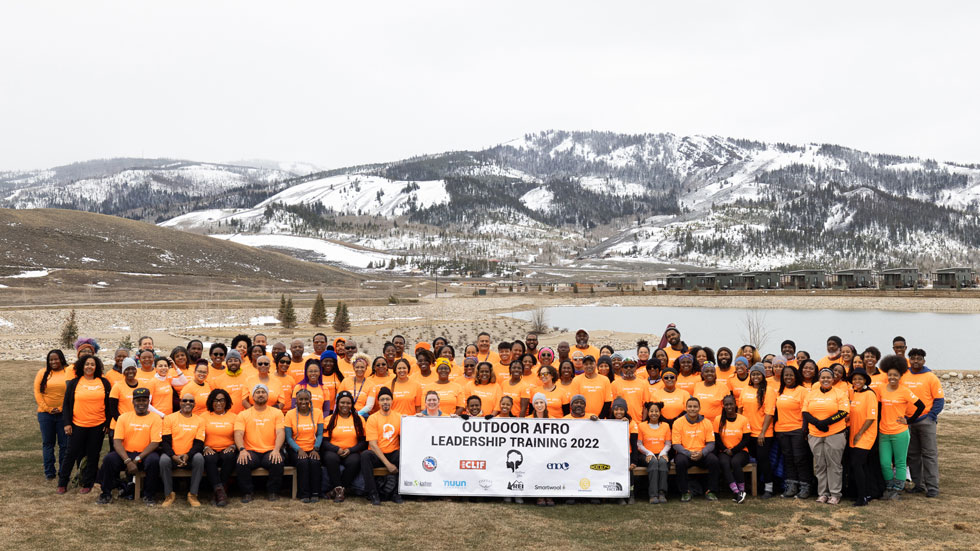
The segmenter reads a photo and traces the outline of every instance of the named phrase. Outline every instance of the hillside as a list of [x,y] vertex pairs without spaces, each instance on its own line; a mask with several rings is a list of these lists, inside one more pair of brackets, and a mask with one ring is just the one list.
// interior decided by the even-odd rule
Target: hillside
[[61,209],[17,210],[0,209],[0,284],[4,289],[33,288],[54,285],[59,281],[85,282],[96,287],[113,287],[113,280],[157,285],[179,280],[233,282],[243,285],[254,284],[286,286],[292,282],[336,286],[357,285],[359,278],[345,271],[332,267],[303,261],[278,253],[260,250],[226,241],[112,216]]

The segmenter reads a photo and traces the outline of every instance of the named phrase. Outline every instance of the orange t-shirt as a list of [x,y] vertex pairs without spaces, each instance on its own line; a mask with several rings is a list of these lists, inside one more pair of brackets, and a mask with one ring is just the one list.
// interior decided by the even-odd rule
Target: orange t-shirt
[[[849,411],[849,400],[848,395],[833,388],[827,392],[822,392],[819,386],[815,386],[808,393],[804,401],[802,411],[809,413],[818,419],[825,419],[835,414],[839,411]],[[811,424],[809,428],[809,434],[818,437],[826,437],[842,431],[847,427],[846,418],[831,424],[828,431],[821,431]]]
[[613,397],[622,397],[627,403],[627,411],[632,419],[642,419],[643,407],[645,402],[649,401],[650,385],[644,380],[638,379],[628,380],[621,378],[617,378],[611,385]]
[[192,414],[189,418],[183,416],[181,412],[175,412],[163,418],[162,435],[170,435],[172,439],[172,447],[175,455],[180,455],[189,452],[195,439],[200,439],[203,443],[205,435],[205,422],[203,418]]
[[260,380],[257,375],[252,375],[247,378],[243,387],[240,399],[242,403],[247,402],[254,405],[251,396],[251,391],[255,385],[260,383],[266,385],[268,389],[268,394],[267,405],[274,406],[281,402],[290,399],[282,395],[282,387],[279,379],[270,375],[266,381]]
[[[924,403],[923,415],[931,410],[934,400],[940,398],[944,398],[944,393],[939,378],[932,372],[921,372],[917,374],[908,371],[901,377],[900,384],[910,389],[914,395]],[[887,384],[887,375],[885,375],[883,386]]]
[[106,420],[108,413],[105,407],[105,387],[103,382],[99,377],[89,380],[83,377],[77,379],[74,398],[72,423],[77,426],[88,428],[102,425]]
[[879,433],[887,435],[898,434],[908,430],[908,425],[896,422],[899,417],[909,417],[916,412],[915,402],[920,399],[907,387],[900,384],[896,390],[892,391],[886,386],[881,388],[881,411],[879,427]]
[[306,360],[304,357],[301,361],[297,362],[291,362],[289,367],[287,371],[287,374],[292,377],[295,383],[299,383],[305,376],[305,364]]
[[[758,401],[757,389],[750,387],[746,387],[741,396],[741,399],[738,404],[741,409],[741,412],[749,421],[752,436],[757,438],[761,433],[766,415],[773,415],[775,411],[776,397],[775,392],[771,386],[767,386],[762,407],[759,406]],[[773,422],[771,422],[765,434],[766,437],[772,437],[774,432]]]
[[386,454],[398,450],[400,446],[401,415],[392,410],[388,416],[384,415],[380,412],[371,415],[367,420],[365,426],[365,439],[368,441],[376,441],[381,451]]
[[134,412],[128,412],[118,417],[113,439],[122,441],[124,449],[129,452],[140,452],[146,448],[150,442],[162,442],[162,437],[161,433],[163,421],[159,416],[149,413],[140,417]]
[[576,352],[580,352],[584,355],[582,357],[591,355],[594,359],[598,360],[601,355],[598,348],[590,344],[583,348],[579,348],[578,345],[572,345],[569,352],[570,357]]
[[714,442],[714,433],[711,421],[702,416],[698,422],[691,423],[688,419],[686,414],[674,421],[671,440],[673,444],[680,444],[687,450],[692,452],[701,450],[710,442]]
[[416,381],[410,378],[406,381],[401,381],[389,383],[394,385],[391,410],[394,413],[401,415],[415,415],[421,407],[422,403],[422,394],[421,385]]
[[500,358],[497,352],[489,349],[486,355],[478,351],[476,355],[478,362],[488,362],[494,365],[500,363]]
[[335,398],[339,390],[339,388],[342,382],[335,371],[329,375],[321,377],[321,384],[326,392],[325,400],[329,405],[326,411],[332,411],[335,405]]
[[178,392],[182,390],[184,386],[193,380],[193,370],[188,371],[186,367],[180,372],[187,378],[188,382],[182,385],[178,385],[172,381],[180,376],[177,374],[177,368],[172,367],[168,372],[167,378],[171,383],[174,389]]
[[291,398],[293,389],[295,382],[291,376],[287,374],[282,376],[275,374],[270,374],[270,378],[276,381],[280,387],[280,396],[282,404],[283,404],[282,411],[288,411],[291,407]]
[[741,398],[742,393],[748,388],[750,388],[749,377],[747,377],[743,380],[740,380],[734,373],[727,381],[728,385],[736,399],[737,403]]
[[103,375],[110,383],[110,388],[118,382],[122,381],[126,378],[122,373],[117,371],[113,368],[111,366],[107,366],[106,370],[104,371]]
[[169,379],[161,380],[155,377],[144,383],[151,393],[151,405],[166,416],[174,412],[173,403],[174,390]]
[[848,419],[850,446],[856,448],[868,450],[872,448],[877,436],[874,423],[869,427],[856,443],[853,438],[868,420],[876,421],[878,404],[877,396],[873,391],[855,392],[850,398],[850,408]]
[[365,407],[368,397],[371,395],[372,383],[368,378],[361,382],[356,382],[354,377],[349,378],[345,378],[341,383],[339,391],[348,391],[354,396],[354,410],[357,411]]
[[687,392],[692,395],[697,384],[702,382],[700,375],[701,374],[695,373],[688,375],[677,374],[676,387]]
[[293,387],[292,396],[290,400],[294,404],[298,392],[305,389],[311,393],[312,404],[312,408],[321,412],[321,415],[324,411],[324,405],[326,401],[329,390],[322,385],[316,386],[303,386],[298,384]]
[[354,418],[355,414],[353,413],[345,419],[345,418],[339,415],[336,416],[337,422],[331,434],[327,434],[326,429],[328,421],[324,421],[325,428],[324,437],[332,444],[342,449],[350,448],[354,446],[358,443]]
[[195,405],[192,413],[195,415],[202,415],[207,411],[207,407],[206,403],[212,389],[211,385],[206,380],[202,386],[196,383],[197,381],[192,381],[183,387],[180,394],[189,393],[193,394],[195,399]]
[[[413,370],[410,374],[409,377],[419,383],[424,389],[428,385],[435,384],[438,379],[438,375],[434,370],[430,370],[429,376],[423,376],[420,371]],[[449,378],[452,379],[452,373]]]
[[229,409],[234,413],[240,413],[245,409],[242,400],[243,393],[251,391],[247,387],[247,378],[243,371],[239,370],[239,374],[233,376],[226,373],[210,381],[214,389],[224,389],[232,398],[233,403]]
[[510,378],[510,363],[509,361],[506,363],[499,363],[494,365],[493,370],[497,382],[506,380]]
[[271,451],[275,446],[277,430],[284,430],[284,419],[283,414],[280,410],[267,406],[261,411],[254,407],[245,410],[238,414],[234,427],[236,432],[244,431],[243,440],[245,449],[261,453]]
[[455,414],[458,408],[465,408],[466,402],[466,397],[462,388],[459,384],[450,382],[445,384],[434,384],[428,389],[434,391],[439,395],[440,401],[440,410],[445,414]]
[[652,427],[649,423],[644,422],[637,425],[639,442],[650,452],[655,455],[660,454],[666,444],[671,438],[671,427],[665,422],[661,421],[656,427]]
[[337,369],[343,374],[345,378],[353,378],[355,375],[355,371],[351,362],[346,359],[342,358],[338,358],[337,365]]
[[207,412],[202,415],[205,425],[205,446],[209,447],[216,451],[221,451],[234,444],[234,436],[235,426],[238,416],[237,414],[226,411],[223,415],[218,415],[211,412]]
[[737,413],[735,421],[726,421],[724,428],[722,429],[720,424],[723,414],[719,414],[713,421],[713,430],[720,435],[722,445],[726,448],[732,449],[741,442],[745,434],[751,434],[751,428],[748,419],[743,415]]
[[138,366],[136,373],[136,379],[141,383],[148,384],[148,380],[149,381],[155,378],[156,374],[156,370],[152,369],[147,371]]
[[[110,399],[117,399],[117,414],[121,414],[134,411],[133,400],[133,392],[138,388],[149,388],[138,382],[136,387],[129,387],[124,380],[114,385],[110,391]],[[110,420],[110,429],[115,429],[116,419]],[[152,398],[152,390],[151,392],[151,400]]]
[[605,402],[611,402],[613,397],[612,388],[612,384],[606,376],[595,374],[594,378],[589,378],[584,374],[574,377],[570,391],[570,396],[580,394],[584,396],[586,401],[585,411],[587,415],[599,415],[602,411]]
[[722,384],[729,387],[730,390],[732,388],[728,383],[729,379],[736,377],[734,367],[729,368],[727,371],[723,371],[719,368],[716,367],[716,381],[718,384]]
[[[556,385],[554,390],[549,391],[542,388],[538,388],[532,392],[532,396],[538,392],[544,394],[546,399],[549,418],[554,418],[561,419],[564,415],[562,407],[569,403],[569,396],[562,388]],[[529,416],[533,416],[533,404],[532,402],[531,413]]]
[[776,403],[776,410],[778,413],[778,417],[775,422],[775,432],[787,432],[803,428],[802,406],[808,391],[801,384],[796,387],[784,389],[783,393],[777,396]]
[[665,405],[661,409],[661,414],[664,419],[672,419],[685,414],[687,401],[691,395],[685,391],[680,389],[676,389],[672,392],[668,392],[664,389],[654,390],[649,401],[656,402],[661,402]]
[[521,413],[520,409],[521,399],[525,399],[530,400],[530,390],[531,386],[529,382],[523,379],[516,385],[512,385],[509,378],[500,385],[501,389],[501,397],[506,396],[512,397],[513,405],[510,414],[515,417]]
[[825,356],[816,362],[818,371],[824,368],[828,368],[835,363],[843,363],[840,356],[838,356],[835,358],[830,358],[830,356]]
[[62,369],[58,371],[52,371],[49,375],[44,393],[40,393],[40,384],[44,375],[45,368],[41,368],[36,374],[33,387],[38,412],[44,412],[49,413],[54,409],[60,409],[63,407],[66,385],[68,378],[66,369]]
[[671,346],[667,346],[665,349],[668,359],[668,367],[673,367],[677,358],[686,353],[685,352],[678,350],[673,349]]
[[698,398],[701,408],[700,410],[702,415],[709,419],[713,419],[722,414],[722,402],[725,397],[731,394],[730,389],[723,383],[717,382],[711,386],[706,386],[703,381],[696,384],[693,391],[692,396]]
[[298,410],[294,409],[285,414],[284,426],[291,429],[293,439],[302,451],[309,452],[313,450],[316,439],[317,429],[318,425],[323,425],[323,415],[321,411],[314,407],[309,415],[299,415]]
[[484,385],[475,385],[472,381],[464,387],[464,400],[473,395],[478,396],[481,400],[481,415],[487,415],[497,410],[501,394],[501,390],[499,385],[495,383]]
[[871,381],[868,386],[873,390],[880,399],[880,388],[888,384],[887,374],[879,371],[879,372],[871,376]]

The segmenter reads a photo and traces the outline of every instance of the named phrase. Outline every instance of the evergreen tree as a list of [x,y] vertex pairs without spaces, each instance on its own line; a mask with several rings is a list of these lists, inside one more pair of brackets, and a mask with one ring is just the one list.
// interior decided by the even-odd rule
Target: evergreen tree
[[349,331],[351,327],[348,309],[345,303],[340,302],[338,305],[333,324],[333,328],[335,331],[343,333]]
[[280,322],[284,328],[293,328],[297,326],[297,320],[292,299],[290,298],[286,300],[283,312],[280,318]]
[[327,320],[324,301],[322,293],[318,292],[317,296],[310,314],[309,323],[315,327],[320,327],[326,324]]
[[72,309],[67,318],[62,330],[60,340],[62,346],[68,348],[73,346],[78,337],[78,328],[76,320],[76,313],[74,309]]
[[277,318],[281,323],[284,319],[287,303],[284,294],[281,294],[281,298],[278,310],[277,311]]

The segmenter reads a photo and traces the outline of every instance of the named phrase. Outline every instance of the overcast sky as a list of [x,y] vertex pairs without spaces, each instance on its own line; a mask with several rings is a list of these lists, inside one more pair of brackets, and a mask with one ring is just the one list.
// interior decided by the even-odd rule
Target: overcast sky
[[48,2],[34,0],[0,5],[0,169],[42,168],[86,159],[119,156],[176,157],[215,162],[256,158],[312,162],[326,168],[460,149],[481,148],[544,129],[695,133],[797,143],[832,142],[865,150],[980,163],[980,31],[980,2],[583,2],[505,1],[482,2],[207,2]]

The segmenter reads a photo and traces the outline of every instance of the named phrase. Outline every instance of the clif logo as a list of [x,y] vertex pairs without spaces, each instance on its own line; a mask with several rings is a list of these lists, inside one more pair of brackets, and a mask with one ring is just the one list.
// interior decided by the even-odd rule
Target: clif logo
[[486,470],[486,460],[459,460],[459,469],[464,470]]

